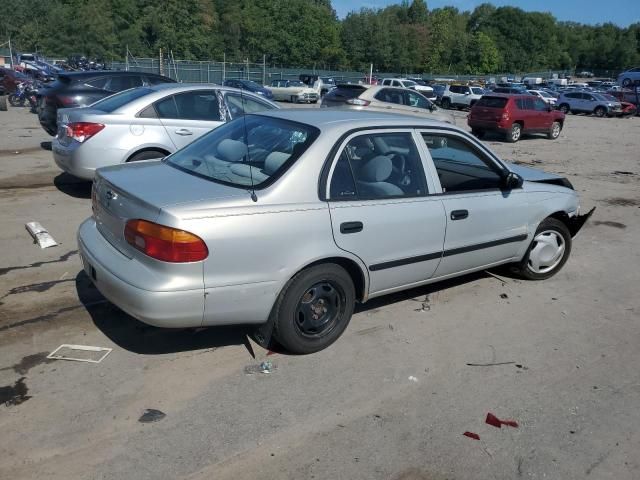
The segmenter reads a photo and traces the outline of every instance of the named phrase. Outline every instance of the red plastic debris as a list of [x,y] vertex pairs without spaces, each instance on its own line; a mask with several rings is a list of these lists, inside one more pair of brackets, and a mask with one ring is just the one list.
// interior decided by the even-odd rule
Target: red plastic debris
[[266,356],[268,356],[275,355],[276,353],[276,352],[269,350],[268,350],[266,354]]
[[462,434],[465,436],[471,438],[475,440],[480,440],[480,436],[477,434],[472,432],[466,431]]
[[514,428],[518,428],[518,423],[514,420],[502,420],[497,417],[491,413],[487,413],[486,423],[495,427],[499,428],[503,425],[509,426]]

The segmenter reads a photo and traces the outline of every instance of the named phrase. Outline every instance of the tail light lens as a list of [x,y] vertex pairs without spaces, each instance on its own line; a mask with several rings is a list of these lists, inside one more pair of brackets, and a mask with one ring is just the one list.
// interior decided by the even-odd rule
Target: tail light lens
[[506,112],[506,111],[502,113],[502,119],[505,120],[509,120],[509,112]]
[[346,101],[347,104],[361,106],[368,106],[371,102],[357,98],[353,98]]
[[101,131],[106,127],[102,124],[86,122],[76,122],[66,125],[66,137],[72,138],[81,143],[87,140]]
[[200,237],[185,231],[138,219],[127,221],[124,233],[126,241],[136,249],[151,257],[161,261],[177,263],[201,261],[208,257],[208,249],[205,243]]
[[77,102],[75,101],[74,97],[70,96],[67,96],[61,95],[57,97],[60,103],[65,107],[71,107],[78,106]]

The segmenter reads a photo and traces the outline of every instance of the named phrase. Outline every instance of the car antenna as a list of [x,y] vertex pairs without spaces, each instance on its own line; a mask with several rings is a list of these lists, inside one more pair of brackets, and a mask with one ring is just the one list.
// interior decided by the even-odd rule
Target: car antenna
[[257,197],[255,191],[252,172],[252,168],[250,158],[250,153],[248,136],[248,132],[246,122],[245,102],[244,99],[243,88],[240,88],[242,107],[243,124],[246,144],[247,148],[247,159],[249,168],[251,185],[251,198],[253,202],[257,202]]

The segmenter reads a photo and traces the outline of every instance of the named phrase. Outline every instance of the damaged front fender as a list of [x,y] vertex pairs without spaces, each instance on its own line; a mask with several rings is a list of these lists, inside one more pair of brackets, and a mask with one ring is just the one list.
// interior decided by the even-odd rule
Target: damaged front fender
[[569,230],[572,238],[575,238],[586,222],[591,216],[597,207],[593,207],[590,211],[583,215],[576,215],[568,219],[567,224]]

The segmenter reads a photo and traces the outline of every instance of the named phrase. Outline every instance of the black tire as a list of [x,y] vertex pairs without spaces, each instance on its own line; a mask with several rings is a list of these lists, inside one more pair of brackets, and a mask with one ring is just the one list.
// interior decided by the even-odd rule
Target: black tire
[[505,136],[507,142],[511,143],[515,143],[516,142],[521,138],[522,132],[522,126],[518,123],[513,123],[512,126]]
[[[512,268],[514,271],[523,278],[531,280],[543,280],[549,278],[557,273],[564,265],[568,259],[571,253],[572,241],[570,233],[566,225],[562,221],[549,217],[541,222],[528,249],[521,262]],[[536,237],[545,238],[545,232],[549,232],[549,238],[554,237],[557,239],[562,239],[564,246],[561,256],[558,260],[554,261],[548,270],[538,268],[537,271],[532,262],[532,254],[540,242],[536,241]]]
[[562,113],[567,114],[570,112],[570,108],[568,104],[564,103],[557,108],[562,112]]
[[631,79],[627,78],[625,78],[624,80],[623,78],[622,85],[623,87],[627,87],[632,83]]
[[132,162],[162,158],[164,158],[168,154],[159,150],[146,150],[137,153],[131,156],[127,161],[127,163]]
[[24,106],[24,101],[25,101],[24,97],[19,97],[15,94],[11,94],[8,96],[8,100],[11,106],[16,107],[20,107]]
[[561,123],[556,121],[552,123],[550,130],[547,135],[547,139],[554,140],[558,138],[562,129],[562,125]]
[[472,129],[472,133],[476,138],[481,139],[484,137],[486,132],[484,130],[478,129]]
[[604,107],[600,106],[599,106],[595,108],[594,113],[597,117],[601,118],[605,116],[606,114],[606,110]]
[[451,100],[448,98],[446,97],[441,100],[441,105],[443,109],[450,109],[451,107]]
[[298,273],[287,283],[278,297],[271,313],[269,321],[273,323],[273,339],[290,353],[307,354],[316,352],[326,348],[338,339],[347,327],[352,315],[355,304],[355,289],[352,279],[343,268],[335,264],[322,264],[305,269]]
[[0,95],[0,111],[7,111],[7,97],[4,95]]

